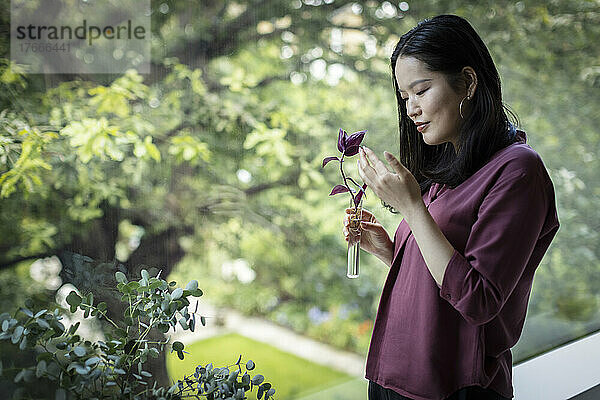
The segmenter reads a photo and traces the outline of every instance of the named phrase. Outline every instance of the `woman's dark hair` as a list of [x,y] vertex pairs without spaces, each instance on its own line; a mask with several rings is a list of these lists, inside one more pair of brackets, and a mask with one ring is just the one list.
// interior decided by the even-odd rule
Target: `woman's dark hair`
[[[422,21],[401,37],[395,48],[391,57],[392,78],[398,103],[400,146],[400,161],[415,177],[424,194],[434,182],[444,184],[452,188],[456,187],[484,165],[494,153],[515,141],[516,131],[507,116],[507,112],[516,125],[518,119],[502,102],[500,78],[487,47],[471,25],[463,18],[453,15],[441,15]],[[406,103],[401,97],[395,75],[396,61],[401,57],[412,57],[424,63],[429,70],[445,74],[450,84],[456,91],[460,90],[462,82],[460,73],[465,66],[471,66],[477,75],[477,87],[469,105],[471,111],[466,115],[459,134],[456,153],[453,144],[427,145],[407,114]]]

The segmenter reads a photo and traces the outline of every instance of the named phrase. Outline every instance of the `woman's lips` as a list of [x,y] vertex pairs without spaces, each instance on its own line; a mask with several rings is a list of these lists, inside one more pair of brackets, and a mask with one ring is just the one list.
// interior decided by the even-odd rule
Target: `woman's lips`
[[417,126],[417,130],[422,133],[427,127],[428,127],[429,123],[429,122],[422,124],[421,124]]

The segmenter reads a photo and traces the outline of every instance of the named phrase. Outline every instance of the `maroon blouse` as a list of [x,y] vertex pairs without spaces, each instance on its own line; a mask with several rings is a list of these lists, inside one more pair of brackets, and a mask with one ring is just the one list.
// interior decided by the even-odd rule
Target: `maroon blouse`
[[441,287],[433,280],[407,223],[403,219],[394,235],[395,255],[383,289],[373,330],[366,366],[366,378],[415,400],[443,400],[462,387],[476,385],[493,390],[507,398],[513,398],[511,347],[515,345],[521,334],[535,271],[559,228],[553,184],[539,155],[527,144],[525,132],[518,131],[518,141],[497,152],[482,168],[454,189],[434,183],[423,197],[424,203],[441,230],[455,249],[447,267]]

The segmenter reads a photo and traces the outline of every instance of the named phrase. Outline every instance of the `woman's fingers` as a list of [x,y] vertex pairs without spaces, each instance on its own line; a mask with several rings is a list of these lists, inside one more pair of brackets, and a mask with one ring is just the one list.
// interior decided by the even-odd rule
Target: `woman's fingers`
[[359,151],[362,150],[364,155],[371,164],[374,170],[379,174],[384,174],[390,172],[385,165],[376,155],[372,150],[367,147],[363,146],[359,148]]
[[[375,219],[373,214],[369,211],[363,208],[362,211],[362,216],[364,220],[366,216],[369,219]],[[350,214],[354,214],[354,208],[346,208],[345,211],[346,215]]]
[[[361,230],[377,232],[378,231],[382,228],[382,225],[378,223],[367,222],[365,221],[361,221],[360,226]],[[351,232],[348,228],[348,225],[345,225],[343,229],[343,233],[345,237],[347,237],[351,235],[356,236],[360,236],[360,232],[354,231]]]
[[362,221],[360,225],[362,229],[369,230],[381,229],[382,225],[378,223],[374,223],[370,222]]
[[364,209],[362,211],[360,226],[351,229],[350,223],[350,219],[354,212],[354,208],[350,207],[346,208],[343,222],[343,227],[342,231],[346,242],[353,244],[362,240],[362,235],[363,233],[367,234],[366,240],[371,240],[367,237],[373,234],[379,234],[379,232],[383,227],[370,212]]

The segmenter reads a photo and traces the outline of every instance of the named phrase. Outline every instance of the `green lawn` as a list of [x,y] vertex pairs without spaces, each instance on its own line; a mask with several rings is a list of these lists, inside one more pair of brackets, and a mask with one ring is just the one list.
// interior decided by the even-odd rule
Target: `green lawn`
[[[249,373],[252,375],[261,374],[265,376],[265,381],[271,383],[276,390],[275,399],[284,400],[298,398],[355,380],[352,376],[331,369],[283,351],[271,346],[245,337],[237,334],[228,334],[199,341],[185,347],[185,351],[189,352],[183,361],[179,360],[174,352],[167,357],[167,364],[170,376],[175,380],[193,372],[198,364],[205,365],[211,361],[215,367],[227,366],[236,362],[241,353],[243,364],[251,358],[255,363],[257,367]],[[246,396],[251,400],[256,399],[257,390],[255,389]]]

